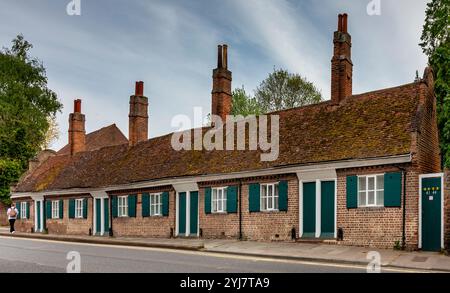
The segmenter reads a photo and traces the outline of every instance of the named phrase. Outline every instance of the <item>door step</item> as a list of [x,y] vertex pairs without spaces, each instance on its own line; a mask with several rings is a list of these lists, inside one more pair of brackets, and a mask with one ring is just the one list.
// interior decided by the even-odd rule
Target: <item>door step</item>
[[312,238],[300,238],[295,240],[297,241],[295,242],[299,243],[303,243],[318,244],[338,244],[338,241],[335,239],[330,239]]

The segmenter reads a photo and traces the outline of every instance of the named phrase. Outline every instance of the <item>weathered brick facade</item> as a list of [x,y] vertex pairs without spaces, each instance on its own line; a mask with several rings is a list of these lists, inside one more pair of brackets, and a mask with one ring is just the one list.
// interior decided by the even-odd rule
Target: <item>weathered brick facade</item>
[[[63,219],[46,219],[46,227],[49,234],[81,235],[88,235],[92,234],[93,224],[93,201],[92,197],[85,195],[86,196],[68,197],[56,197],[46,198],[46,200],[64,200],[63,209],[64,207],[64,215]],[[83,218],[79,219],[69,219],[69,201],[71,198],[76,199],[88,198],[87,220]]]
[[144,192],[151,193],[161,192],[166,190],[148,190],[146,191],[130,191],[123,193],[114,193],[114,195],[122,195],[137,194],[136,217],[117,217],[112,219],[112,223],[113,235],[118,237],[129,236],[151,237],[158,238],[167,238],[174,235],[175,227],[175,191],[169,191],[169,216],[160,216],[142,217],[142,195]]
[[18,205],[22,202],[28,202],[30,211],[29,210],[30,215],[29,219],[24,219],[18,218],[15,223],[15,230],[21,232],[26,232],[30,233],[30,232],[34,231],[34,217],[35,213],[34,208],[34,201],[33,201],[29,198],[28,198],[16,203],[16,205]]

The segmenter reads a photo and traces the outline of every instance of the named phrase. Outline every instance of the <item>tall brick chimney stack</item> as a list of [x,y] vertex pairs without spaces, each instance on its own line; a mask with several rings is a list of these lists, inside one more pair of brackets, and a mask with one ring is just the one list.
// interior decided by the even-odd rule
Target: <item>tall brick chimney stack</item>
[[85,115],[81,113],[81,101],[82,100],[78,99],[74,101],[74,113],[69,114],[69,132],[68,130],[69,138],[70,152],[72,156],[77,153],[85,151],[86,147],[85,146],[85,135],[86,137],[85,128]]
[[130,97],[129,127],[129,145],[134,146],[140,142],[148,140],[148,98],[144,96],[144,82],[138,80],[135,87],[135,94]]
[[348,14],[339,14],[338,21],[338,30],[334,34],[334,52],[332,60],[331,77],[331,99],[333,103],[338,104],[345,98],[352,95],[352,84],[353,64],[351,58],[351,37],[348,31]]
[[218,45],[218,63],[217,68],[213,70],[213,79],[212,102],[212,114],[217,115],[221,117],[224,122],[227,115],[231,115],[232,105],[232,94],[231,90],[232,76],[232,72],[228,70],[228,60],[227,56],[228,50],[228,45]]

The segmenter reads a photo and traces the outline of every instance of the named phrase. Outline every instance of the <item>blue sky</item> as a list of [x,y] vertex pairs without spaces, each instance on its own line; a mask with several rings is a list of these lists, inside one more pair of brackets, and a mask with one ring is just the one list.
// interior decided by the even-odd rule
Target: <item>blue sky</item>
[[211,74],[216,64],[217,44],[224,43],[229,44],[229,67],[233,72],[233,87],[245,86],[250,93],[277,66],[302,74],[319,87],[325,98],[329,100],[330,86],[330,62],[332,54],[332,35],[337,26],[337,14],[343,12],[349,13],[349,29],[353,42],[352,50],[354,67],[353,92],[358,93],[395,86],[413,81],[416,69],[422,74],[427,61],[418,45],[425,14],[426,0],[381,0],[381,15],[369,16],[366,9],[371,0],[129,0],[81,0],[81,16],[68,16],[65,7],[71,0],[0,0],[0,46],[10,46],[10,41],[21,32],[34,46],[32,55],[42,60],[47,70],[50,88],[56,92],[65,107],[58,117],[61,138],[53,143],[52,148],[58,149],[67,143],[68,115],[73,109],[73,99],[83,98],[83,111],[86,115],[87,132],[115,123],[127,136],[128,124],[129,96],[133,93],[135,80],[145,81],[145,93],[149,98],[149,136],[154,137],[173,131],[170,122],[173,116],[179,114],[193,115],[193,107],[202,106],[206,114],[210,110]]

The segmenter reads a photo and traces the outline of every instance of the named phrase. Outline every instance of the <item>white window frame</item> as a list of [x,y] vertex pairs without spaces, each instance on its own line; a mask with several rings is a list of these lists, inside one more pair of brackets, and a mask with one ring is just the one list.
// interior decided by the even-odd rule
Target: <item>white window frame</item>
[[269,183],[261,184],[260,195],[260,203],[261,211],[279,211],[279,182],[275,182],[277,183]]
[[75,217],[76,219],[80,219],[83,218],[83,209],[84,199],[76,199],[75,202]]
[[214,213],[227,213],[227,187],[215,187],[211,189],[211,212]]
[[52,219],[59,219],[59,200],[56,200],[51,202],[51,213]]
[[27,202],[21,202],[20,205],[20,219],[26,219],[27,217]]
[[149,195],[150,212],[150,216],[162,216],[162,193],[153,193]]
[[128,217],[128,196],[118,196],[117,200],[118,216],[119,217]]
[[[364,208],[365,207],[375,208],[378,207],[384,207],[384,185],[382,189],[378,187],[378,183],[377,178],[382,175],[384,179],[384,174],[375,174],[373,175],[364,175],[358,176],[358,183],[357,181],[358,189],[357,197],[358,203],[358,207]],[[383,203],[381,204],[378,203],[378,199],[377,192],[380,192],[379,191],[383,192]],[[361,192],[365,192],[365,205],[360,204],[360,194]],[[360,178],[365,178],[365,190],[360,190]],[[373,204],[369,204],[369,192],[373,192],[374,196],[374,202]],[[369,189],[369,178],[373,178],[374,180],[374,189]]]

